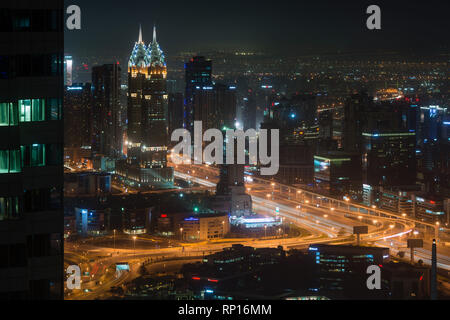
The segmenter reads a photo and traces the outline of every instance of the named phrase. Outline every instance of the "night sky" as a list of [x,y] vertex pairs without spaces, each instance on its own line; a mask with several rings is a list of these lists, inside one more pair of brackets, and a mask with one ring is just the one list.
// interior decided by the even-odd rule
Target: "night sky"
[[[317,0],[311,1],[295,0],[247,0],[197,1],[182,0],[128,0],[124,1],[90,0],[66,0],[66,5],[75,4],[80,6],[82,13],[82,31],[65,31],[66,53],[77,55],[128,55],[138,37],[139,22],[143,24],[144,42],[148,43],[151,39],[153,23],[157,23],[158,41],[167,55],[183,51],[220,50],[248,50],[301,55],[302,54],[343,51],[348,52],[367,52],[383,50],[437,52],[448,53],[450,23],[448,17],[450,10],[449,1],[428,0],[419,2],[407,1],[361,1]],[[370,31],[366,29],[366,7],[371,4],[378,4],[382,9],[382,31]]]

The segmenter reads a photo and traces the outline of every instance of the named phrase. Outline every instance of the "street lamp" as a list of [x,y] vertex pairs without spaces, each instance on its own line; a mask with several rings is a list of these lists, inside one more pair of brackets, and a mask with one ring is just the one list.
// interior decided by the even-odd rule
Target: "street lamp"
[[183,228],[180,228],[180,240],[183,240]]
[[264,225],[265,235],[265,239],[266,237],[266,235],[267,225]]
[[114,228],[113,232],[113,236],[114,250],[114,252],[116,248],[115,243],[115,237],[116,231]]
[[439,235],[439,230],[440,222],[436,222],[435,233],[435,237],[436,241],[438,241]]
[[138,237],[134,236],[133,236],[133,240],[134,250],[134,258],[136,255],[136,249],[135,247],[136,239]]

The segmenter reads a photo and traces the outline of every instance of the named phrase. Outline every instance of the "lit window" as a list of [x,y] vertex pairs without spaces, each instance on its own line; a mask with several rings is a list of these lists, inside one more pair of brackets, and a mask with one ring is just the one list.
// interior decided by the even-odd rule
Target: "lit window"
[[0,150],[0,174],[5,173],[14,173],[21,172],[21,161],[20,150]]
[[45,120],[45,99],[27,99],[25,100],[19,100],[20,122],[43,121]]
[[44,121],[45,119],[45,103],[44,99],[33,99],[32,102],[32,121]]
[[18,123],[17,105],[13,103],[0,103],[0,126],[4,126],[17,125]]
[[20,119],[20,122],[30,122],[31,120],[31,100],[27,99],[29,100],[19,100]]

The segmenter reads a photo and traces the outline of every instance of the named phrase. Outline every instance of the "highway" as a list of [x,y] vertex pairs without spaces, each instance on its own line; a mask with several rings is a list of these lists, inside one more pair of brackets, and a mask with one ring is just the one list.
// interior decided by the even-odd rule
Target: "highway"
[[[286,192],[282,187],[278,188],[276,183],[258,180],[253,178],[251,183],[247,179],[246,190],[252,197],[255,212],[275,215],[275,208],[278,207],[280,215],[304,228],[317,231],[322,233],[331,239],[336,238],[339,230],[345,230],[347,234],[351,233],[354,225],[369,224],[369,234],[361,236],[361,241],[369,242],[376,246],[389,247],[393,255],[401,251],[405,251],[405,257],[409,257],[409,251],[406,247],[406,238],[416,231],[417,221],[377,209],[364,211],[352,211],[350,205],[340,201],[328,200],[325,196],[306,197],[301,194],[305,191]],[[218,181],[218,169],[208,166],[190,165],[176,165],[175,177],[210,188]],[[445,270],[450,271],[450,248],[438,245],[438,267]],[[423,260],[425,264],[431,264],[431,241],[424,240],[424,248],[415,248],[415,258]]]
[[[124,284],[139,276],[138,270],[141,264],[151,259],[153,263],[148,266],[155,269],[162,265],[178,264],[186,259],[199,259],[204,255],[219,251],[236,243],[258,248],[283,246],[285,250],[320,243],[347,244],[356,242],[352,236],[353,226],[368,225],[369,233],[361,236],[361,241],[377,246],[390,248],[392,256],[403,250],[405,257],[409,257],[409,249],[406,249],[406,238],[415,231],[415,223],[409,219],[403,219],[397,216],[380,214],[368,211],[352,211],[348,205],[337,202],[328,201],[323,197],[306,197],[297,192],[285,192],[272,183],[260,182],[254,179],[246,184],[247,191],[252,197],[254,212],[266,215],[279,215],[287,222],[308,230],[310,234],[294,238],[226,239],[217,241],[181,244],[175,247],[160,247],[144,246],[136,250],[119,248],[99,247],[95,242],[82,244],[69,244],[65,246],[65,259],[66,265],[74,263],[82,266],[82,271],[90,270],[89,277],[83,277],[82,289],[66,293],[66,299],[105,299],[111,296],[110,289]],[[196,183],[192,188],[145,192],[151,193],[204,190],[214,189],[218,180],[217,169],[210,167],[176,166],[175,178]],[[438,247],[438,267],[445,270],[450,270],[450,253],[448,248]],[[422,259],[425,264],[430,264],[431,244],[425,240],[424,248],[415,249],[415,259]],[[130,272],[125,272],[117,276],[114,271],[116,262],[127,261],[130,265]],[[137,192],[114,184],[124,194]],[[138,237],[137,241],[145,242],[151,240]]]

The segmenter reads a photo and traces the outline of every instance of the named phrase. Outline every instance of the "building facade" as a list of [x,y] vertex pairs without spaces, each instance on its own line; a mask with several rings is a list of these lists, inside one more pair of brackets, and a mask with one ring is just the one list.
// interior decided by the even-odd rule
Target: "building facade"
[[127,157],[126,161],[119,161],[116,166],[116,173],[122,177],[126,183],[136,187],[169,188],[173,187],[173,168],[167,166],[168,133],[167,112],[168,95],[166,91],[166,85],[167,69],[164,55],[156,40],[156,29],[154,29],[152,42],[147,48],[142,39],[142,32],[140,31],[139,39],[135,45],[128,64],[128,100]]
[[0,180],[0,299],[63,299],[63,165],[63,133],[62,112],[64,55],[63,50],[63,6],[61,1],[55,0],[43,1],[8,0],[0,2]]

